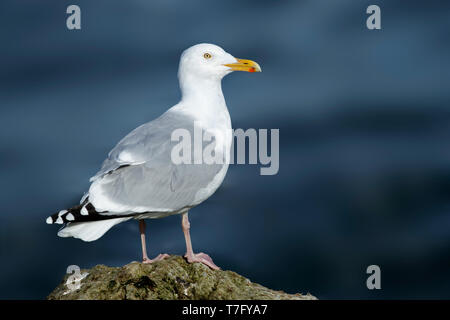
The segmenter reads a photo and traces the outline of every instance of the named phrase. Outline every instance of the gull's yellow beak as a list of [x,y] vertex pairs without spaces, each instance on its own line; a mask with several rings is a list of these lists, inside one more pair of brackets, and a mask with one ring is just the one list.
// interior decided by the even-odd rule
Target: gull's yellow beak
[[236,63],[229,64],[225,64],[225,66],[230,67],[233,71],[237,71],[256,72],[262,72],[261,68],[258,63],[255,62],[251,60],[241,59],[237,59],[238,62]]

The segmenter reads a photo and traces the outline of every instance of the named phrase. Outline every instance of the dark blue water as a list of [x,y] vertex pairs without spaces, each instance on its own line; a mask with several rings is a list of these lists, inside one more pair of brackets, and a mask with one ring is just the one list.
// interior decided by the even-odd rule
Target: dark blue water
[[[158,116],[180,99],[176,74],[180,52],[198,42],[216,43],[235,56],[259,61],[263,74],[234,73],[226,78],[222,84],[235,128],[280,128],[280,171],[276,176],[259,176],[259,165],[233,165],[218,193],[190,213],[194,250],[208,252],[219,266],[236,271],[266,286],[291,292],[310,292],[321,298],[450,298],[450,44],[450,5],[440,1],[376,1],[382,11],[382,31],[368,31],[365,26],[365,10],[371,1],[147,1],[1,1],[0,15],[0,298],[44,298],[59,282],[70,264],[86,268],[99,264],[119,266],[140,258],[140,245],[136,221],[115,226],[102,239],[91,243],[56,237],[57,227],[44,224],[47,215],[77,203],[109,150],[131,129]],[[151,253],[184,254],[184,241],[178,216],[148,222]],[[78,4],[82,11],[82,31],[67,31],[65,8],[70,4]],[[382,290],[367,290],[365,268],[373,263],[382,267]]]

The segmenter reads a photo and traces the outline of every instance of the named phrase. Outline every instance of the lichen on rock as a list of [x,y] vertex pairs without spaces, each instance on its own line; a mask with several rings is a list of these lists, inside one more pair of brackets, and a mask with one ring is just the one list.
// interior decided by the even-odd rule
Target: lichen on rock
[[163,299],[172,300],[176,299],[187,300],[252,300],[256,299],[293,300],[311,300],[316,298],[309,294],[288,294],[284,292],[272,290],[252,282],[246,278],[232,271],[212,270],[200,263],[188,264],[185,259],[179,256],[172,256],[167,259],[150,264],[143,264],[139,262],[133,262],[121,267],[110,267],[102,265],[98,265],[88,270],[81,270],[89,274],[81,282],[80,289],[68,291],[66,286],[68,275],[66,275],[61,284],[46,298],[52,300],[112,300],[116,299],[139,300],[156,300]]

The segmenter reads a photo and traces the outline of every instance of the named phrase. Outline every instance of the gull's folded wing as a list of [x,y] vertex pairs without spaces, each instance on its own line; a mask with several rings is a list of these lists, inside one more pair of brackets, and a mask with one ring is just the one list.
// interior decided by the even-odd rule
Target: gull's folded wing
[[[193,206],[203,201],[202,194],[206,194],[209,190],[219,187],[214,184],[215,177],[226,173],[227,165],[221,164],[174,164],[171,158],[172,148],[180,142],[171,140],[172,132],[177,129],[184,129],[188,131],[193,139],[194,120],[185,115],[169,111],[158,118],[137,128],[120,141],[105,160],[101,169],[95,176],[91,178],[92,184],[89,191],[89,199],[98,211],[106,215],[127,212],[146,212],[150,211],[159,212],[173,212],[189,206]],[[193,158],[193,143],[191,143],[191,158]]]

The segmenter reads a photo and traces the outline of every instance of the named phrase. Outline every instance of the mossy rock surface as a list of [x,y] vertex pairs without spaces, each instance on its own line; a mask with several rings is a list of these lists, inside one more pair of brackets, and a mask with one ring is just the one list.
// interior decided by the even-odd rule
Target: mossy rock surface
[[179,256],[172,256],[166,259],[150,264],[143,264],[139,262],[133,262],[121,267],[110,267],[102,265],[97,265],[91,269],[81,270],[81,274],[89,273],[79,283],[79,289],[70,290],[66,284],[70,275],[66,275],[61,284],[46,298],[52,300],[111,300],[118,299],[139,300],[178,299],[201,300],[220,300],[224,299],[235,300],[247,299],[294,300],[309,300],[317,298],[309,294],[305,295],[299,294],[288,294],[284,292],[272,290],[252,282],[246,278],[232,271],[212,270],[200,263],[188,264],[185,259]]

